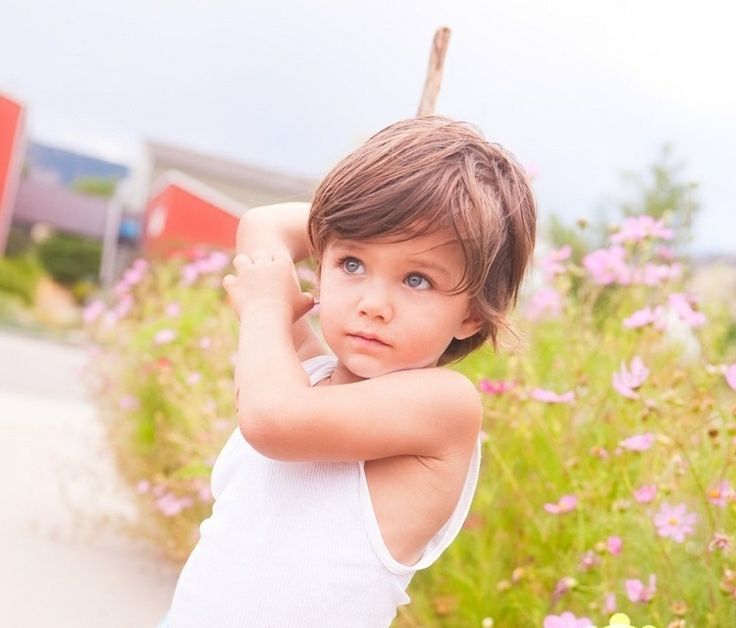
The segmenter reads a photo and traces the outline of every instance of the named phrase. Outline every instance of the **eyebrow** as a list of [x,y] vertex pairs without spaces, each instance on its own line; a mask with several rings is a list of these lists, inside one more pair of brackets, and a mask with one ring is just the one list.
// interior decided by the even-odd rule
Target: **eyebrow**
[[[451,274],[449,270],[444,265],[428,259],[413,259],[409,256],[410,265],[422,270],[431,270],[439,273],[449,278]],[[349,252],[357,249],[358,252],[365,250],[368,246],[357,241],[349,240],[343,240],[334,244],[335,248],[341,249],[345,252]]]

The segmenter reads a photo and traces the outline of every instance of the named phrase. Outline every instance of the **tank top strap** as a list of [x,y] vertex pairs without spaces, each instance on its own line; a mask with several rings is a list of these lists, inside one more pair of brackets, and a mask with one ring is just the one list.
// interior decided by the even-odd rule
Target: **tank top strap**
[[310,378],[310,385],[314,386],[320,381],[330,375],[335,369],[337,364],[337,360],[333,355],[318,355],[307,359],[302,362],[302,366],[304,370]]

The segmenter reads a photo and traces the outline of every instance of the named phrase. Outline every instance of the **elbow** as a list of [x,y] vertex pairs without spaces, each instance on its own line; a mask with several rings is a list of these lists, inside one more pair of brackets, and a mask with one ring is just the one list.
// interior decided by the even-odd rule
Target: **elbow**
[[270,458],[279,459],[279,445],[283,443],[283,436],[284,432],[283,423],[284,416],[276,405],[244,408],[238,410],[238,427],[244,439],[259,453]]

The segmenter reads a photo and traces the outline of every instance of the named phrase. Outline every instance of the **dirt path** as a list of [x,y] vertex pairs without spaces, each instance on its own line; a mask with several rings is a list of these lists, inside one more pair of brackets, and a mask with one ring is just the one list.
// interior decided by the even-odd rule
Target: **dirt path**
[[158,557],[155,550],[120,533],[120,524],[134,517],[129,494],[116,475],[99,421],[85,396],[80,374],[86,359],[85,350],[0,331],[0,476],[3,480],[3,498],[0,504],[0,626],[27,628],[54,626],[76,628],[125,628],[154,626],[168,606],[178,569]]

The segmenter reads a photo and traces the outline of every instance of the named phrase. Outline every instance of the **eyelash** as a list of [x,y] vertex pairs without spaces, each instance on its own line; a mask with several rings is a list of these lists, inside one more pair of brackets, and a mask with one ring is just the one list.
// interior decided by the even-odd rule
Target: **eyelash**
[[[363,264],[359,259],[352,256],[344,256],[339,258],[336,265],[343,270],[349,275],[355,274],[346,271],[345,267],[346,262],[350,261],[354,261],[362,266]],[[427,283],[429,288],[433,288],[434,286],[433,282],[427,277],[420,273],[413,272],[408,274],[406,278],[415,276],[420,278]]]

